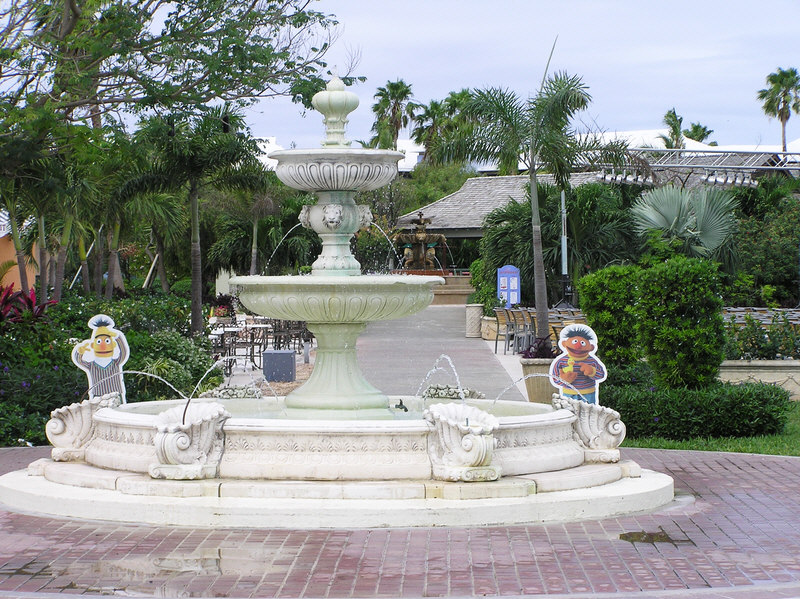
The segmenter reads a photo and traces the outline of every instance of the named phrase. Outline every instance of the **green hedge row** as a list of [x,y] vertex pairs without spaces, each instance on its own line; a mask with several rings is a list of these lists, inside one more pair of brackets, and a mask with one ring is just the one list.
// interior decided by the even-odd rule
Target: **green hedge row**
[[628,437],[644,437],[655,436],[676,440],[685,440],[698,437],[746,437],[781,433],[786,423],[788,409],[791,403],[789,392],[777,386],[758,383],[733,384],[718,383],[702,389],[661,389],[640,384],[628,385],[605,385],[601,387],[602,404],[619,412],[626,426]]

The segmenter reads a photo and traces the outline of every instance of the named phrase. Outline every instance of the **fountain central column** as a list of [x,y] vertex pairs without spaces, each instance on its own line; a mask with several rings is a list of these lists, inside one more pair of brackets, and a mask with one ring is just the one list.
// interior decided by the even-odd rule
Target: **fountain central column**
[[433,286],[444,282],[442,278],[400,275],[364,276],[350,249],[350,242],[357,231],[370,225],[373,220],[369,207],[355,204],[354,197],[357,192],[377,189],[390,183],[397,175],[397,163],[404,155],[394,150],[352,149],[344,136],[346,117],[358,104],[358,97],[344,89],[342,81],[335,77],[324,92],[314,95],[313,104],[325,117],[327,135],[322,148],[307,150],[282,150],[269,155],[277,161],[276,174],[281,181],[293,188],[316,193],[319,202],[303,207],[299,222],[318,233],[322,241],[322,251],[312,265],[311,277],[234,277],[231,282],[238,290],[241,303],[256,313],[275,318],[304,321],[317,340],[318,346],[314,369],[308,381],[286,397],[285,404],[288,409],[323,410],[332,417],[337,410],[346,418],[369,417],[369,410],[387,410],[388,397],[365,380],[357,363],[356,340],[368,322],[407,316],[428,306],[433,298]]

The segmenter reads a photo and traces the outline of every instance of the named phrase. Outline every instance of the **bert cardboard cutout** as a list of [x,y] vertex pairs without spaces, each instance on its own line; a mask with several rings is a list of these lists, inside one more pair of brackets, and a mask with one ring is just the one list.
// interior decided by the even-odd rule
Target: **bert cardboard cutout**
[[560,333],[558,345],[564,352],[556,357],[551,364],[550,371],[550,380],[552,385],[558,387],[561,396],[585,401],[589,403],[598,403],[598,384],[606,379],[607,374],[605,366],[595,355],[597,348],[597,337],[593,330],[585,325],[572,324],[565,327]]
[[91,338],[78,343],[73,349],[71,356],[74,363],[87,373],[89,384],[88,394],[90,399],[102,396],[112,392],[120,392],[122,403],[126,402],[125,386],[123,380],[122,367],[127,362],[129,355],[129,348],[124,333],[114,328],[115,324],[112,318],[103,314],[98,314],[89,320],[88,325],[92,330]]

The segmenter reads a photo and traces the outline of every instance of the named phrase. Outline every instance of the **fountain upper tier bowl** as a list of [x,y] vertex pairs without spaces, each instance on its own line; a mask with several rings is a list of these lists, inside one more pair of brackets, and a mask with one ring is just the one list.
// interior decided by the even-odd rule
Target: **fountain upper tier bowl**
[[312,192],[327,191],[367,191],[380,188],[390,183],[398,174],[397,162],[404,157],[403,153],[391,150],[334,148],[287,150],[272,152],[268,157],[278,161],[275,171],[279,179],[292,188]]
[[306,321],[310,323],[362,323],[399,318],[416,313],[430,304],[433,297],[433,286],[444,283],[443,278],[435,276],[383,275],[339,276],[309,276],[247,276],[233,277],[230,282],[238,291],[238,297],[247,308],[255,313],[274,318]]

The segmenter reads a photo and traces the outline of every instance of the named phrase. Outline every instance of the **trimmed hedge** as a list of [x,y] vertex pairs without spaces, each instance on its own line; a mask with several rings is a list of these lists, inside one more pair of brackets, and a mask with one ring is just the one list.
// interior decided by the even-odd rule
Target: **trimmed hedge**
[[638,293],[635,283],[641,275],[641,267],[630,266],[610,266],[587,275],[580,279],[577,284],[581,309],[588,323],[598,336],[598,354],[607,365],[619,365],[635,363],[643,355],[636,339],[636,316],[635,309]]
[[760,383],[733,384],[727,383],[718,383],[702,389],[664,389],[643,385],[604,385],[601,389],[602,404],[619,412],[622,420],[626,424],[628,437],[643,437],[656,436],[674,440],[685,440],[697,437],[746,437],[781,433],[786,423],[788,409],[791,403],[789,392],[777,386]]

